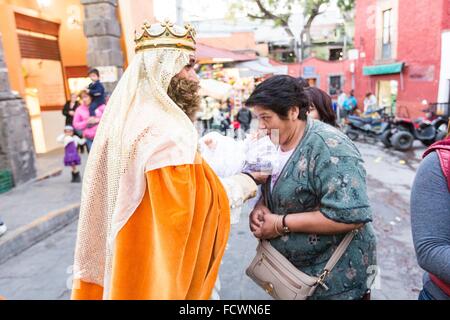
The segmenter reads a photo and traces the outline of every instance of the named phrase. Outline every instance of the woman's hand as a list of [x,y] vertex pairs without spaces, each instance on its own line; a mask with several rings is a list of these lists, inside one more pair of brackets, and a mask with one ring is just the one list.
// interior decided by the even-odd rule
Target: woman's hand
[[282,224],[281,216],[279,215],[270,213],[270,211],[266,211],[263,216],[263,222],[261,227],[256,229],[253,233],[256,238],[266,240],[273,239],[277,238],[281,236]]
[[[255,237],[261,239],[271,239],[276,238],[280,236],[277,231],[281,231],[282,227],[282,222],[279,215],[273,214],[271,212],[267,207],[259,203],[250,214],[249,219],[250,225],[250,229]],[[275,231],[275,224],[277,224],[277,228]]]
[[250,229],[253,233],[257,230],[262,227],[263,221],[264,211],[265,209],[269,210],[263,205],[257,205],[250,214],[249,217],[249,223]]

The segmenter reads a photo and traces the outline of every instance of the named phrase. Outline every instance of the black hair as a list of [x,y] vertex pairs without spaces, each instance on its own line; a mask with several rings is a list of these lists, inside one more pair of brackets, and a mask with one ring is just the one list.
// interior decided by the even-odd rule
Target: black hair
[[88,73],[88,75],[92,74],[96,74],[98,78],[99,76],[100,78],[100,74],[98,69],[92,68],[94,69],[90,69]]
[[309,109],[309,100],[302,85],[299,80],[291,76],[285,75],[277,75],[266,80],[259,84],[247,100],[245,104],[248,106],[262,106],[276,113],[280,118],[285,119],[287,118],[289,110],[294,107],[299,107],[299,114],[298,119],[302,120],[306,120]]
[[335,127],[338,127],[336,120],[336,115],[333,109],[332,104],[332,100],[330,96],[324,91],[318,88],[314,87],[305,88],[305,92],[309,98],[311,106],[315,108],[318,112],[320,117],[320,121],[321,121]]
[[298,77],[297,79],[299,82],[301,86],[302,84],[303,88],[307,88],[311,86],[309,85],[308,81],[305,78],[301,77]]

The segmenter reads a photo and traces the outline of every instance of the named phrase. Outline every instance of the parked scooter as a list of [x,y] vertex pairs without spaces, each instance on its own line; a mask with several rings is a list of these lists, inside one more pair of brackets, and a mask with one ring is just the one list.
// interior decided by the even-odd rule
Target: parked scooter
[[344,131],[349,138],[354,141],[360,138],[361,136],[366,139],[367,138],[378,140],[382,134],[390,128],[390,124],[388,120],[389,116],[386,112],[386,106],[372,111],[371,113],[365,115],[364,117],[351,115],[347,117],[346,121],[346,125]]
[[426,114],[426,118],[420,118],[413,120],[406,118],[395,118],[391,125],[390,124],[391,129],[387,131],[381,136],[381,140],[386,147],[393,147],[398,150],[405,151],[411,149],[415,140],[420,140],[424,145],[428,146],[437,141],[441,140],[445,137],[447,132],[448,114],[437,115],[435,110],[436,104],[432,104],[429,109],[423,110]]

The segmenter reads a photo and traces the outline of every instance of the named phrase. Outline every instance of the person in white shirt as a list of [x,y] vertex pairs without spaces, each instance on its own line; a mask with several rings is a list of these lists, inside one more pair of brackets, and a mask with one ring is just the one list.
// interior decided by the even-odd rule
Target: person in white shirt
[[364,101],[364,113],[369,113],[373,112],[374,109],[375,111],[377,104],[377,99],[375,95],[370,92],[368,93],[367,93],[365,98]]
[[6,233],[7,229],[7,228],[3,221],[1,219],[0,222],[0,237]]
[[340,90],[338,91],[339,93],[337,102],[340,109],[342,110],[344,103],[347,99],[347,95],[342,91]]

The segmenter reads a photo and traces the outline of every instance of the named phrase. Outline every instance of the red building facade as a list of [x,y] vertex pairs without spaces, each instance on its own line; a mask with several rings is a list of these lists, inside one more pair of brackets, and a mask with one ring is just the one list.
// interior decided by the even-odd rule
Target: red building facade
[[332,61],[323,60],[312,57],[304,60],[299,64],[292,64],[288,65],[288,74],[295,77],[301,76],[307,80],[311,86],[317,87],[330,94],[333,98],[337,98],[338,91],[341,90],[347,93],[355,86],[356,81],[354,75],[354,70],[352,66],[353,62],[348,60]]
[[438,102],[438,95],[442,60],[441,53],[443,34],[446,30],[450,30],[450,0],[356,0],[355,46],[358,51],[358,58],[354,61],[356,82],[355,95],[361,102],[367,92],[372,92],[377,96],[380,105],[392,107],[392,111],[399,115],[411,117],[417,117],[424,114],[420,111],[424,108],[422,101]]

